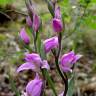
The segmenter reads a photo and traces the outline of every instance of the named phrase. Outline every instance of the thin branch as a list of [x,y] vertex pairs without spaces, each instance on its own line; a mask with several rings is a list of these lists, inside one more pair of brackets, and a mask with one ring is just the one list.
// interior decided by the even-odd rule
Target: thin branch
[[4,12],[13,12],[26,16],[27,16],[29,15],[25,13],[17,10],[7,10]]
[[8,18],[8,19],[13,21],[10,16],[5,13],[1,11],[0,12],[0,13]]

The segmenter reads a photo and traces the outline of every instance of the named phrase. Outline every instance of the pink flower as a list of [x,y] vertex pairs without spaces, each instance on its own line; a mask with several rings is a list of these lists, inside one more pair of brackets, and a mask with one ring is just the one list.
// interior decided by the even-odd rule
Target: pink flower
[[49,70],[49,65],[46,60],[41,60],[40,56],[36,53],[31,53],[33,54],[27,54],[25,57],[26,63],[25,63],[20,66],[19,67],[17,70],[17,72],[20,72],[24,70],[29,70],[29,69],[35,72],[39,72],[40,70],[40,68],[44,68]]
[[40,96],[42,88],[43,82],[42,80],[36,77],[34,80],[32,80],[27,84],[26,89],[27,96]]
[[32,27],[32,21],[30,17],[31,16],[27,16],[26,18],[26,22],[29,27]]
[[52,24],[54,32],[62,32],[63,28],[63,25],[61,19],[54,18],[52,22]]
[[32,27],[33,25],[33,29],[36,33],[37,32],[40,26],[40,18],[37,14],[33,13],[33,23],[32,21],[30,17],[31,16],[27,16],[26,18],[26,22],[29,27]]
[[44,44],[44,49],[47,54],[51,49],[52,49],[58,46],[58,37],[54,36],[56,37],[54,37],[47,39],[43,42]]
[[25,28],[22,28],[19,35],[22,40],[23,40],[25,44],[29,44],[30,42],[30,38],[27,34],[25,30]]
[[63,55],[60,60],[60,65],[61,69],[65,72],[72,71],[71,68],[73,65],[75,63],[83,56],[78,54],[77,55],[72,51],[68,53]]
[[52,25],[54,32],[58,32],[56,33],[62,32],[63,28],[62,17],[61,19],[60,7],[58,7],[56,8],[54,14],[55,12],[55,16],[52,21]]
[[35,64],[38,64],[39,68],[40,66],[41,62],[42,64],[41,56],[40,58],[39,54],[35,53],[30,53],[32,54],[27,54],[25,55],[25,59],[27,62],[31,62]]
[[33,17],[33,29],[36,33],[37,32],[40,26],[40,19],[38,15],[36,14],[34,14]]
[[57,7],[55,10],[55,18],[60,19],[61,19],[61,16],[60,7]]

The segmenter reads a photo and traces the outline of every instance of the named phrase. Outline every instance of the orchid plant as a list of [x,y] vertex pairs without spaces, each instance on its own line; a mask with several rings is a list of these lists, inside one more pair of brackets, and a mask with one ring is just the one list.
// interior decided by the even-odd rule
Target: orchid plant
[[[31,41],[30,37],[26,31],[26,28],[23,27],[20,32],[19,34],[20,38],[28,52],[25,55],[25,63],[20,66],[17,69],[17,73],[18,73],[25,70],[31,70],[35,72],[35,77],[33,80],[29,81],[27,85],[26,86],[26,92],[24,92],[23,96],[46,96],[45,89],[46,85],[46,81],[47,81],[53,91],[53,95],[51,96],[67,96],[68,86],[68,78],[67,73],[72,73],[73,68],[75,63],[83,56],[79,54],[75,54],[75,53],[73,50],[68,52],[69,53],[62,54],[62,34],[63,33],[65,28],[63,18],[62,20],[62,15],[60,9],[60,7],[55,5],[58,2],[54,2],[50,0],[46,0],[46,1],[48,5],[49,10],[52,16],[52,27],[56,35],[56,36],[49,38],[43,41],[41,40],[39,31],[40,31],[41,24],[41,20],[39,16],[34,12],[34,9],[31,0],[25,0],[25,3],[28,10],[28,14],[29,14],[26,18],[26,23],[30,31],[33,36],[34,44],[34,49],[30,48],[30,41]],[[55,63],[56,67],[56,68],[61,78],[64,83],[64,91],[61,93],[59,95],[54,86],[54,84],[50,77],[49,70],[51,70],[47,60],[47,56],[45,56],[49,53],[52,53],[55,59],[54,65]],[[40,44],[37,43],[38,37],[41,42]]]

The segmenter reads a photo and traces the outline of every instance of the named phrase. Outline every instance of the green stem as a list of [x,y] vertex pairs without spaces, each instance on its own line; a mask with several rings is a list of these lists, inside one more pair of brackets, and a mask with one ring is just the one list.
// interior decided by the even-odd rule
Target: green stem
[[66,96],[67,95],[68,87],[68,79],[66,73],[64,73],[64,76],[61,70],[60,69],[58,62],[60,54],[62,47],[61,45],[62,41],[62,33],[59,33],[58,38],[59,46],[58,50],[58,54],[56,56],[55,54],[55,59],[56,67],[59,73],[59,74],[64,82],[65,86],[65,88],[63,96]]
[[[64,73],[64,76],[59,67],[59,65],[58,65],[58,57],[55,57],[56,68],[57,68],[57,70],[59,72],[59,74],[64,82],[65,85],[65,90],[63,96],[66,96],[67,95],[67,91],[68,91],[68,79],[66,73]],[[64,77],[65,76],[65,77]]]
[[62,35],[63,34],[59,33],[58,38],[59,45],[57,57],[59,58],[59,57],[61,50],[61,46],[62,48],[61,43],[62,39]]
[[29,15],[21,11],[17,10],[7,10],[4,12],[14,12],[18,14],[25,15],[23,16],[27,16]]
[[41,94],[40,96],[46,96],[45,91],[44,93],[45,88],[44,90],[46,82],[45,83],[46,78],[45,80],[45,75],[43,71],[43,69],[41,69],[41,70],[43,77],[43,84]]
[[51,79],[47,70],[45,69],[43,69],[43,73],[44,73],[46,78],[48,82],[48,83],[53,91],[54,95],[57,96],[56,89],[55,91],[54,85]]
[[37,47],[36,43],[38,36],[36,32],[36,35],[34,31],[31,27],[30,30],[33,36],[33,40],[35,52],[37,52]]

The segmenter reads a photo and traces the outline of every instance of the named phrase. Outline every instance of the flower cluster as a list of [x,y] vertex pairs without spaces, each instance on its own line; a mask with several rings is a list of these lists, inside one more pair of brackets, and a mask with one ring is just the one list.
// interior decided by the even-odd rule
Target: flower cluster
[[[71,71],[71,69],[74,63],[78,62],[76,61],[80,59],[82,55],[77,54],[76,56],[74,52],[75,51],[71,51],[68,53],[63,55],[59,60],[60,62],[59,61],[60,65],[60,68],[65,72]],[[60,7],[58,7],[56,8],[54,14],[55,12],[55,16],[52,21],[53,29],[54,31],[58,33],[59,31],[59,33],[62,32],[64,27],[63,28],[62,18],[60,10]],[[55,36],[55,37],[50,38],[44,41],[44,48],[46,53],[47,53],[53,49],[54,48],[58,47],[59,45],[59,36]]]
[[[64,31],[64,26],[60,9],[60,7],[56,7],[54,4],[54,17],[52,19],[52,27],[55,33],[56,31],[57,35],[48,39],[44,40],[42,46],[44,46],[44,52],[46,54],[50,52],[52,52],[54,56],[57,69],[61,76],[64,81],[64,82],[69,79],[65,78],[63,74],[64,71],[66,75],[67,72],[72,72],[72,68],[75,63],[80,59],[82,55],[76,54],[75,55],[74,51],[71,51],[63,55],[60,54],[61,48],[62,50],[61,43],[62,38],[60,37],[62,32]],[[17,68],[17,73],[18,73],[25,70],[31,70],[35,72],[36,74],[34,79],[30,81],[29,82],[26,87],[26,93],[25,91],[24,96],[41,96],[42,94],[42,90],[43,92],[45,87],[44,84],[45,78],[46,76],[42,76],[45,77],[43,78],[42,79],[40,75],[43,69],[48,70],[50,69],[49,65],[47,61],[47,58],[46,60],[40,56],[44,53],[39,54],[41,53],[38,52],[36,51],[34,52],[25,54],[25,63],[19,66],[18,70]],[[40,17],[35,13],[31,10],[32,6],[32,4],[30,8],[30,6],[27,6],[30,13],[31,11],[32,12],[32,16],[30,16],[31,13],[26,18],[26,22],[29,28],[31,28],[33,33],[35,34],[39,31],[40,23]],[[20,38],[29,48],[30,38],[25,29],[26,28],[22,28],[19,34]],[[66,96],[66,92],[65,91],[58,96],[65,96]],[[36,41],[34,41],[34,48],[37,48],[38,46],[37,44],[36,46]],[[55,96],[57,96],[56,94],[57,94],[54,90],[54,87],[52,87],[53,90],[53,92],[55,92]],[[39,37],[33,36],[34,40],[35,39]],[[49,77],[48,79],[51,86],[52,86],[52,83],[50,83]],[[44,75],[43,73],[42,75]],[[48,77],[48,74],[47,76]],[[68,81],[67,82],[68,84]],[[65,87],[66,89],[66,86]]]
[[34,13],[33,12],[33,16],[32,21],[30,17],[31,16],[27,16],[26,18],[26,22],[29,27],[32,27],[35,32],[38,32],[38,30],[40,26],[40,19],[38,15]]
[[46,60],[44,60],[42,61],[39,55],[35,53],[31,53],[33,54],[26,54],[25,58],[26,62],[27,63],[22,64],[17,70],[17,74],[18,73],[21,71],[25,70],[29,70],[29,69],[35,72],[36,72],[36,76],[34,80],[32,80],[27,84],[26,89],[26,94],[29,94],[26,96],[40,96],[41,91],[43,84],[43,80],[39,78],[38,73],[39,75],[40,69],[46,68],[44,69],[49,69],[49,66]]
[[[40,19],[40,17],[34,12],[31,13],[33,14],[32,17],[28,16],[26,18],[26,22],[30,29],[31,28],[32,29],[34,34],[36,34],[38,31],[40,27],[40,22],[41,24]],[[20,36],[21,40],[23,40],[25,44],[29,44],[30,42],[30,38],[27,33],[25,29],[26,28],[22,28],[20,32]]]

